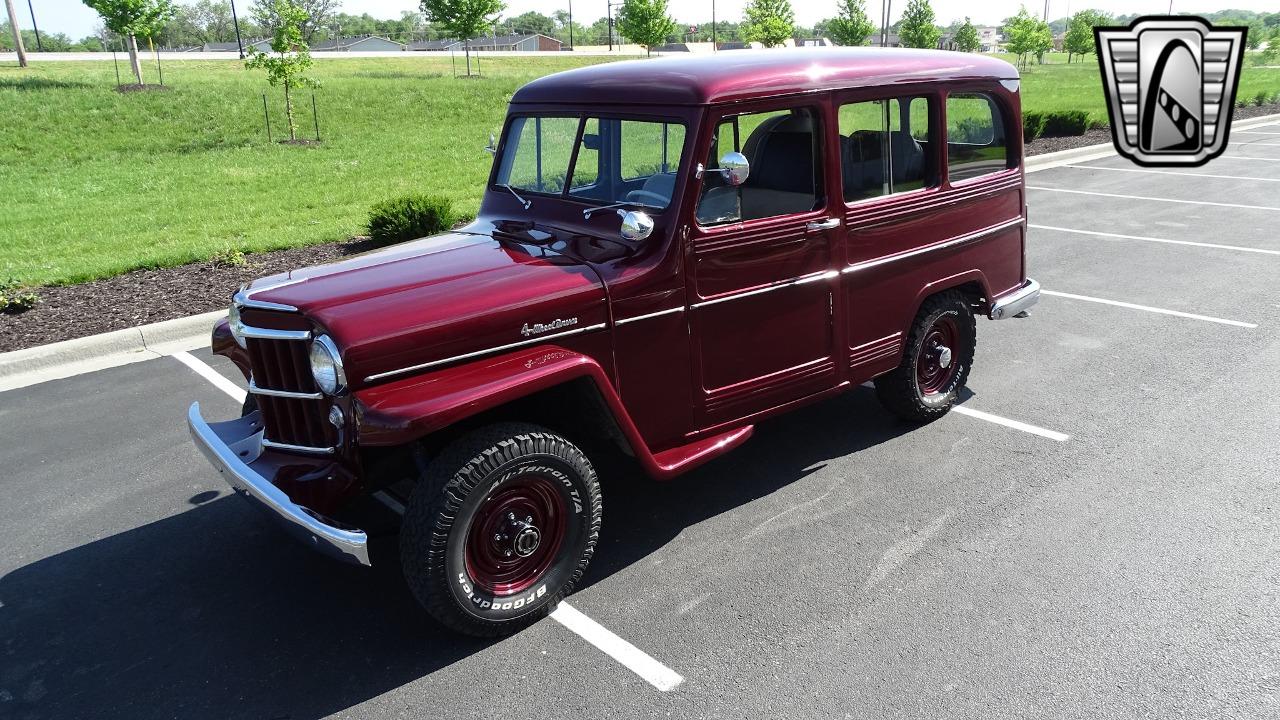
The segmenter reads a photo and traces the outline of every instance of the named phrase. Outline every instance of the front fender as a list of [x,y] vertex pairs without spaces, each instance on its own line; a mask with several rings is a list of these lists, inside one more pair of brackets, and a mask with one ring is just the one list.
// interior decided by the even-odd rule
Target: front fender
[[444,369],[357,391],[355,397],[360,429],[360,443],[364,446],[402,446],[473,416],[550,388],[583,378],[591,380],[642,468],[654,479],[668,479],[701,464],[741,444],[751,435],[751,425],[654,454],[635,426],[603,368],[590,356],[551,345],[542,345],[499,357]]

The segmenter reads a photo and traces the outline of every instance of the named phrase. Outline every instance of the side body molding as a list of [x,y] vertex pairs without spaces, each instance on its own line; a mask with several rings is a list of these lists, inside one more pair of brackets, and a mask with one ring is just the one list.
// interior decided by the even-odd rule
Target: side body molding
[[434,371],[357,391],[355,396],[360,422],[360,443],[365,446],[398,446],[414,441],[477,414],[566,383],[584,378],[591,381],[641,466],[653,479],[666,480],[700,465],[743,444],[751,435],[755,426],[748,425],[654,454],[631,420],[606,373],[592,357],[552,345],[541,345],[493,358]]

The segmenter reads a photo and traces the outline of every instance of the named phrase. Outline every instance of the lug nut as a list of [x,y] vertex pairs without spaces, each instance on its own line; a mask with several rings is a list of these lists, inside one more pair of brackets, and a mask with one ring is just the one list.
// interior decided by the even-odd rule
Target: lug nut
[[505,557],[511,557],[512,555],[512,551],[510,550],[505,551]]
[[494,536],[494,540],[496,541],[500,541],[502,539],[502,535],[500,534],[495,534]]
[[525,518],[525,522],[531,524],[533,519],[530,515]]
[[514,513],[509,511],[508,515],[508,519],[513,521],[516,519]]

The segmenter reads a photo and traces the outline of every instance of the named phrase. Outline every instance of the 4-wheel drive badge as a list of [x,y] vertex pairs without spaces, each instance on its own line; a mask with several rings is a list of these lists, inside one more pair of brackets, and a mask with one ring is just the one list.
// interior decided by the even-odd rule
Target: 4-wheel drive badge
[[1222,153],[1226,146],[1243,54],[1247,27],[1214,27],[1200,17],[1141,17],[1127,27],[1095,27],[1095,37],[1116,151],[1142,166],[1200,165]]
[[535,323],[533,324],[525,323],[520,330],[521,335],[527,337],[577,325],[578,321],[577,316],[565,319],[556,319],[546,323]]

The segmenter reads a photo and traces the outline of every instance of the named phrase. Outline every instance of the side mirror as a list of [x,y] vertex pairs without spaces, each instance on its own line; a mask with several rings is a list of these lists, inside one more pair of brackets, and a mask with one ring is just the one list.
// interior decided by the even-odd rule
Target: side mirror
[[485,149],[488,152],[493,155],[496,155],[497,148],[496,143],[495,135],[491,132],[489,135],[489,142]]
[[619,214],[622,218],[620,233],[623,239],[632,242],[642,241],[652,234],[654,227],[654,222],[648,214],[642,211],[627,211],[619,210]]
[[725,180],[731,186],[740,186],[749,178],[750,169],[748,160],[741,152],[730,152],[722,156],[719,162],[719,169]]

